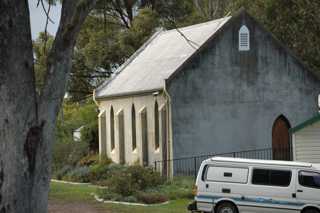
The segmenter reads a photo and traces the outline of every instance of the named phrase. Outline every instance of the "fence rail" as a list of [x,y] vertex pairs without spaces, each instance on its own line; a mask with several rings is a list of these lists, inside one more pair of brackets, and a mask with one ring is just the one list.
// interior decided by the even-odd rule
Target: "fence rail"
[[220,153],[214,153],[210,154],[179,158],[162,161],[155,161],[154,164],[155,170],[160,172],[163,176],[167,176],[169,173],[168,169],[172,171],[173,176],[191,176],[196,177],[199,168],[203,160],[213,157],[224,157],[243,158],[250,159],[273,160],[285,160],[289,161],[292,160],[291,148],[285,148],[277,149],[267,148],[265,149],[249,150],[236,152]]

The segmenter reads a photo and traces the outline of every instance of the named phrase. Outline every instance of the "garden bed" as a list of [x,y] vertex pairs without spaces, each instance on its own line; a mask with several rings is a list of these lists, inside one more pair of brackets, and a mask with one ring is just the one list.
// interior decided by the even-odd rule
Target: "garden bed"
[[162,177],[159,173],[150,168],[141,167],[140,165],[127,166],[115,164],[108,160],[98,161],[97,158],[87,157],[74,167],[65,167],[56,173],[55,177],[59,179],[60,182],[73,182],[73,184],[93,184],[99,186],[96,193],[99,198],[109,202],[123,202],[130,203],[151,204],[164,203],[170,200],[181,199],[187,199],[192,198],[192,194],[191,194],[193,182],[192,178],[181,178],[168,181]]

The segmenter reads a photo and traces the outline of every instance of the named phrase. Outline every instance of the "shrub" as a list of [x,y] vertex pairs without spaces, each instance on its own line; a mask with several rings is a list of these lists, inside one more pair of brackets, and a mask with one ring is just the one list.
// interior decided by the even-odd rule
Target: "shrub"
[[74,169],[70,171],[65,175],[63,179],[64,179],[68,181],[80,182],[84,183],[88,183],[89,181],[89,176],[90,172],[89,167],[83,166],[85,167],[77,167]]
[[[104,183],[107,187],[107,189],[103,189],[99,191],[99,196],[107,200],[112,200],[132,202],[140,202],[148,204],[165,202],[169,199],[179,199],[183,198],[185,199],[192,198],[192,188],[194,181],[192,178],[185,178],[183,177],[174,179],[166,182],[160,175],[160,174],[154,171],[150,168],[146,168],[139,166],[123,166],[115,164],[111,164],[105,168],[106,180]],[[95,169],[99,170],[101,168],[97,167]]]
[[[88,155],[90,151],[95,152],[97,151],[98,143],[98,129],[96,119],[97,113],[95,103],[91,100],[87,100],[86,102],[81,104],[74,103],[64,102],[61,114],[58,118],[56,132],[56,138],[57,142],[53,145],[53,151],[52,168],[53,172],[56,172],[66,165],[74,166],[79,165],[78,163],[83,157]],[[73,136],[73,131],[78,128],[83,126],[81,132],[83,136],[79,142],[75,142]],[[79,166],[87,166],[87,164],[85,163]],[[90,161],[90,163],[96,163]]]
[[127,167],[122,167],[122,169],[114,169],[110,171],[111,176],[109,180],[107,181],[107,185],[110,190],[123,196],[130,196],[139,191],[142,191],[150,187],[155,187],[159,185],[164,183],[163,178],[158,173],[154,171],[150,168],[146,168],[139,166],[131,166]]
[[81,158],[78,163],[78,166],[84,166],[101,165],[108,165],[112,163],[112,160],[106,157],[101,157],[97,154],[90,154]]
[[143,190],[150,187],[154,187],[160,185],[164,183],[164,179],[160,176],[160,174],[156,172],[151,168],[146,168],[136,165],[134,166],[130,166],[127,171],[131,176],[131,181],[138,184],[139,190]]
[[81,128],[81,141],[82,141],[88,144],[89,148],[90,151],[96,153],[99,151],[99,143],[98,134],[99,136],[98,129],[98,123],[94,120],[95,121],[86,124],[82,130]]
[[129,196],[133,195],[133,193],[139,190],[139,186],[138,183],[133,183],[131,177],[132,176],[128,173],[122,172],[118,172],[118,173],[113,175],[109,180],[107,183],[107,185],[112,192],[119,194],[123,196]]
[[110,166],[106,165],[97,164],[90,167],[90,182],[95,183],[98,181],[102,181],[108,179],[109,173],[109,167]]
[[187,177],[178,177],[180,178],[175,178],[172,180],[166,182],[166,183],[156,187],[149,188],[144,192],[151,193],[160,193],[162,194],[171,200],[180,199],[191,199],[193,198],[192,191],[192,187],[194,183],[194,179]]
[[166,182],[167,183],[159,187],[159,190],[165,194],[168,198],[172,200],[177,199],[185,198],[186,199],[193,199],[192,190],[194,183],[194,182],[193,178],[187,177],[178,177]]
[[99,189],[97,192],[97,193],[99,196],[101,198],[105,200],[116,201],[122,201],[123,199],[124,198],[120,195],[116,193],[112,192],[108,189]]
[[138,201],[142,202],[143,203],[147,204],[162,203],[167,201],[169,199],[166,196],[160,193],[150,193],[142,192],[138,192],[136,195]]
[[122,201],[123,200],[125,202],[137,203],[138,201],[138,199],[134,196],[129,196],[127,197],[123,197]]
[[85,157],[81,158],[79,162],[78,163],[79,166],[89,166],[94,165],[99,163],[99,155],[86,155]]
[[61,169],[56,172],[55,171],[55,176],[58,180],[62,180],[65,175],[70,171],[72,170],[72,167],[68,165],[65,166],[61,168],[63,169]]

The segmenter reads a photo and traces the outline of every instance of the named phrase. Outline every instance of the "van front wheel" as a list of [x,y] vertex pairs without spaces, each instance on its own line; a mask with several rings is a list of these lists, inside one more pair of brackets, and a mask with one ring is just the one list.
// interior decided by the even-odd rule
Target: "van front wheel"
[[216,213],[236,213],[238,212],[236,207],[231,203],[227,202],[222,202],[224,203],[219,204],[217,208],[216,209]]
[[302,211],[304,212],[301,213],[320,213],[320,211],[316,210],[318,209],[313,208],[309,208]]

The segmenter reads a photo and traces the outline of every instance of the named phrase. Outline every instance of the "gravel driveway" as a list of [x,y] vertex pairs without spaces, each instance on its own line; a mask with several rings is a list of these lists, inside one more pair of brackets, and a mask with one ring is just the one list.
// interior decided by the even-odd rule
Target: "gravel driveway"
[[49,203],[49,213],[107,213],[104,209],[104,211],[93,205],[86,203],[68,202],[56,201],[50,200]]

